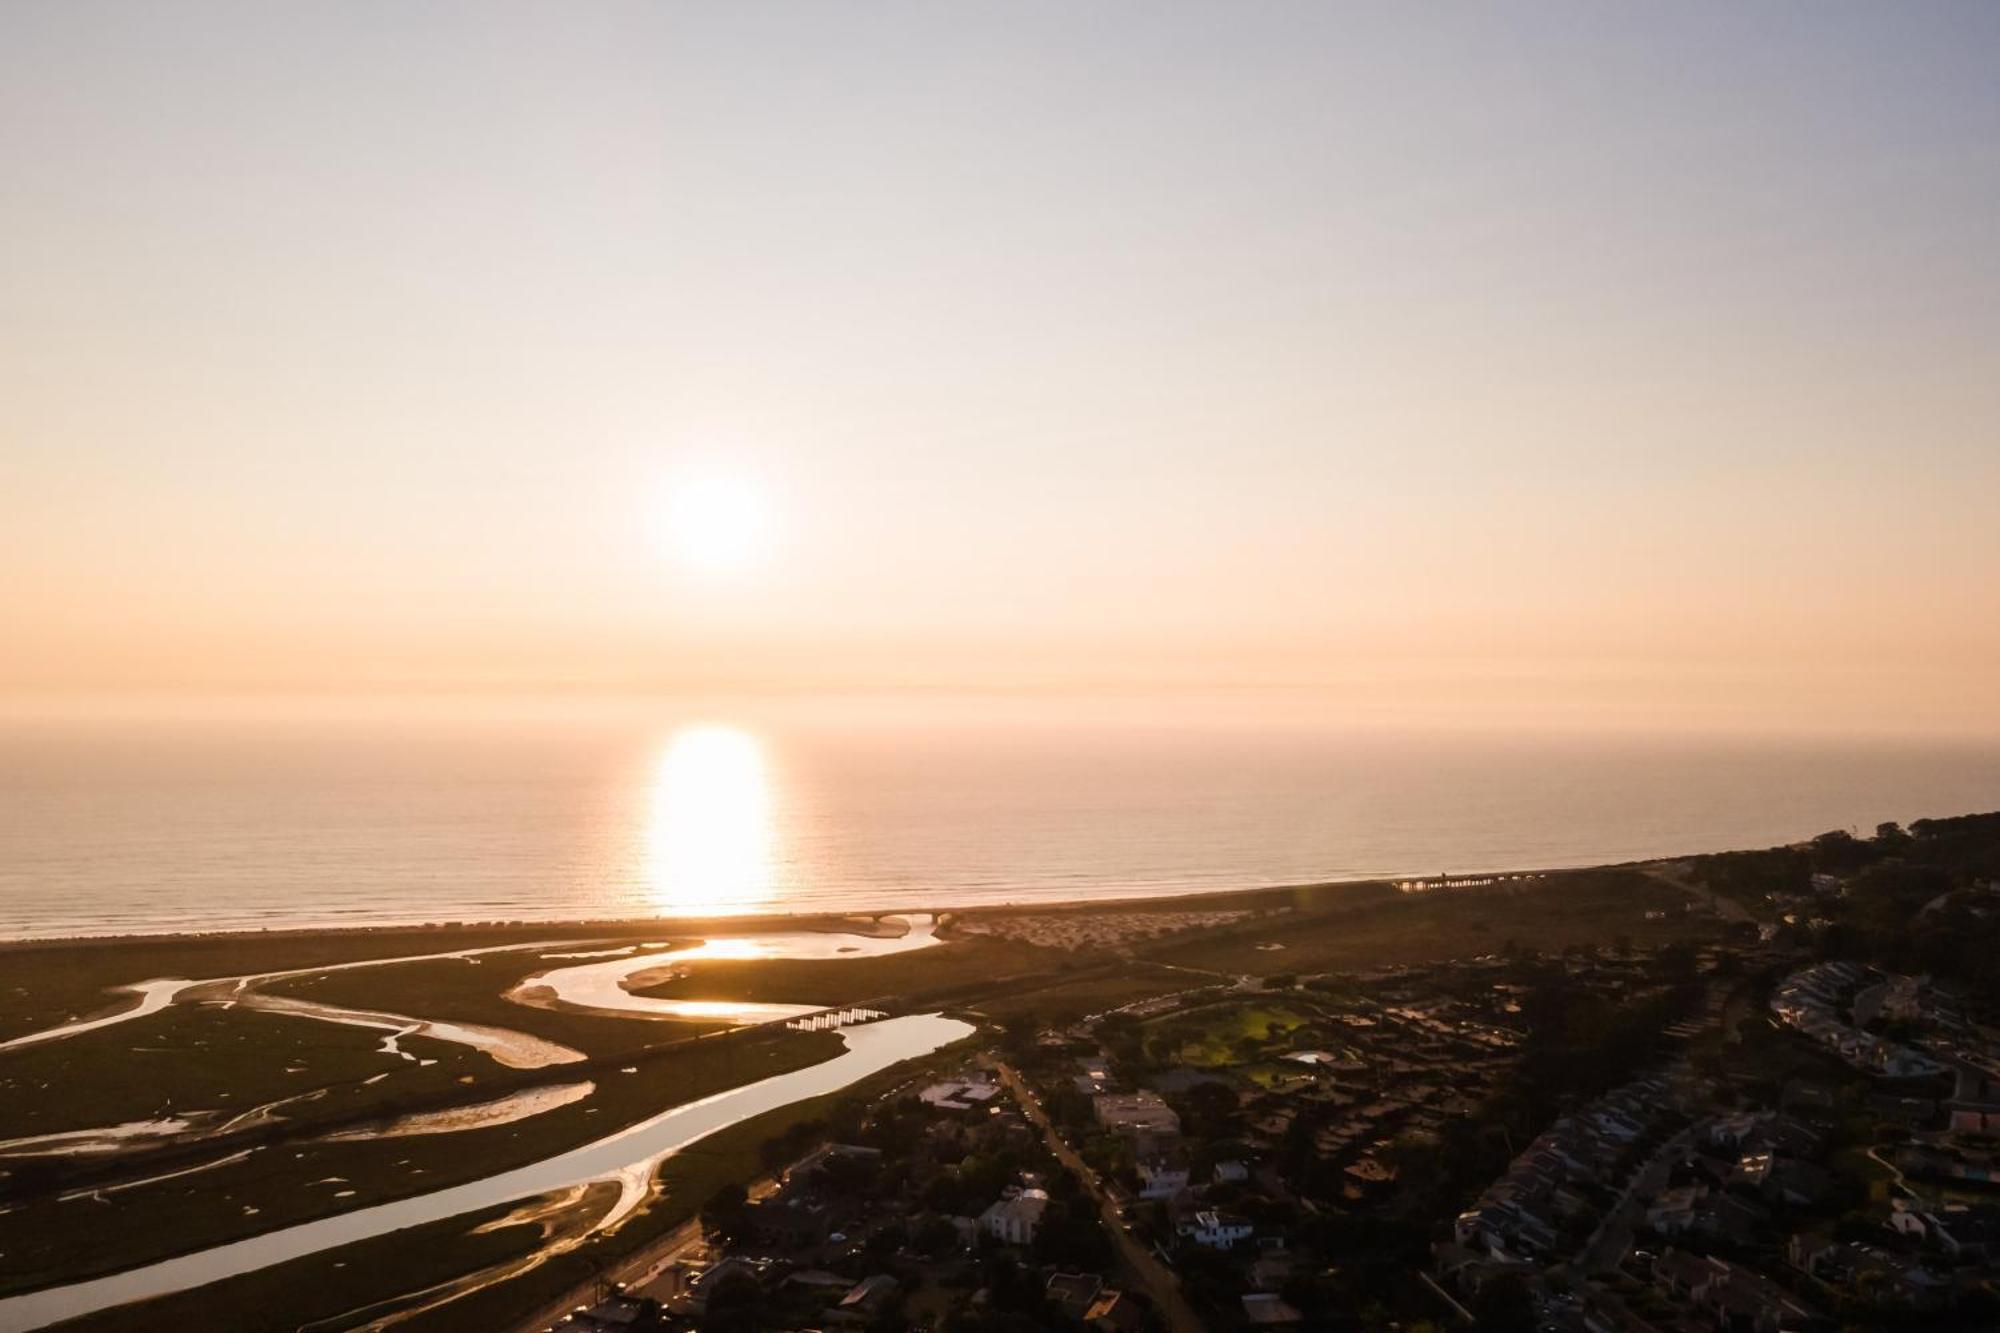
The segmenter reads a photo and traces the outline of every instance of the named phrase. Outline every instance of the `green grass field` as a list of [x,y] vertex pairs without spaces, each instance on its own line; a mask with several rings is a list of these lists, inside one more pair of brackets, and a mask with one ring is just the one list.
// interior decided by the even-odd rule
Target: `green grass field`
[[1211,1068],[1250,1063],[1275,1047],[1282,1047],[1289,1033],[1314,1021],[1314,1016],[1301,1008],[1278,1001],[1256,1000],[1215,1006],[1150,1022],[1146,1027],[1146,1041],[1150,1055],[1164,1063]]

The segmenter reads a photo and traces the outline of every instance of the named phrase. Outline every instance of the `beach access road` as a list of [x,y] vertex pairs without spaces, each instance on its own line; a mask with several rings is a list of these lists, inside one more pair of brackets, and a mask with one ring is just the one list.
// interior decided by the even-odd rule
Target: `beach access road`
[[1129,1230],[1098,1174],[1066,1143],[1032,1090],[1009,1064],[994,1060],[1000,1076],[1030,1122],[1040,1130],[1053,1156],[1085,1186],[1099,1207],[1102,1223],[1112,1238],[1128,1279],[1144,1291],[1164,1318],[1170,1333],[1206,1333],[1205,1326],[1181,1293],[1177,1277]]

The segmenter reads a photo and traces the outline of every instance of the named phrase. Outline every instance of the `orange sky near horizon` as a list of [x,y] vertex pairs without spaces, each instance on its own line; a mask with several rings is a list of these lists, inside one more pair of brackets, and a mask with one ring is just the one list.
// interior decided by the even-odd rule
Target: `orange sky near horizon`
[[1557,4],[1439,13],[1319,5],[1130,7],[730,6],[120,7],[23,2],[0,10],[0,303],[0,707],[183,694],[807,692],[1246,698],[1362,722],[2000,735],[2000,275],[1990,230],[2000,211],[2000,18],[1985,6],[1698,5],[1645,14]]

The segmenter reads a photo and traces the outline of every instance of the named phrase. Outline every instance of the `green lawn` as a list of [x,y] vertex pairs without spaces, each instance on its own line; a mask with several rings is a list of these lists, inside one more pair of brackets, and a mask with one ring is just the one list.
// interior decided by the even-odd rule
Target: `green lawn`
[[1278,1001],[1259,1000],[1218,1005],[1153,1021],[1148,1025],[1146,1039],[1149,1052],[1157,1061],[1207,1068],[1230,1066],[1253,1062],[1295,1030],[1315,1021],[1314,1016],[1301,1008]]
[[1283,1061],[1264,1061],[1241,1067],[1235,1072],[1264,1090],[1281,1090],[1312,1082],[1315,1077],[1311,1069],[1297,1062]]

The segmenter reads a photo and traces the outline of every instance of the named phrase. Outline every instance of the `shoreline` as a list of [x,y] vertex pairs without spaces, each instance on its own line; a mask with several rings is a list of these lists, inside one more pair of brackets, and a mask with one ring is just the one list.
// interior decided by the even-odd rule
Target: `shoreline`
[[[347,937],[487,932],[561,931],[566,935],[597,930],[621,939],[634,934],[657,933],[664,937],[762,933],[784,930],[865,930],[886,916],[926,912],[941,920],[985,915],[1143,910],[1253,910],[1257,899],[1338,890],[1357,890],[1415,882],[1487,882],[1668,865],[1694,857],[1728,855],[1806,845],[1812,834],[1792,840],[1759,847],[1722,847],[1616,859],[1486,869],[1409,871],[1275,883],[1173,887],[1099,888],[1082,897],[1057,896],[947,903],[934,900],[893,901],[861,907],[739,912],[709,916],[523,916],[449,920],[346,920],[230,925],[182,930],[109,931],[101,933],[0,935],[0,955],[40,949],[137,946],[165,942],[283,941]],[[1964,818],[1983,813],[1972,811],[1932,818]]]
[[[0,954],[41,949],[144,946],[163,942],[300,941],[336,936],[379,937],[467,932],[559,932],[564,934],[600,932],[617,939],[649,933],[668,938],[725,934],[764,934],[787,930],[871,933],[888,917],[927,912],[941,921],[1028,914],[1084,914],[1117,911],[1205,910],[1264,910],[1280,904],[1258,904],[1261,899],[1293,898],[1299,894],[1390,889],[1403,882],[1437,883],[1440,872],[1417,875],[1330,879],[1216,889],[1116,892],[1093,897],[1014,900],[963,905],[908,904],[841,911],[779,911],[711,916],[533,917],[425,921],[337,922],[111,934],[0,936]],[[1661,865],[1708,852],[1676,856],[1523,869],[1453,872],[1448,879],[1474,887],[1497,887],[1499,882]]]

